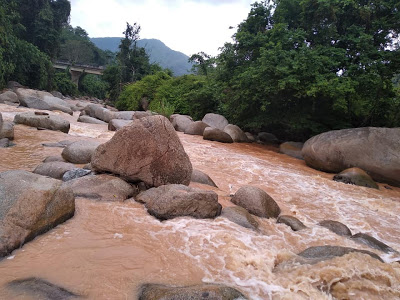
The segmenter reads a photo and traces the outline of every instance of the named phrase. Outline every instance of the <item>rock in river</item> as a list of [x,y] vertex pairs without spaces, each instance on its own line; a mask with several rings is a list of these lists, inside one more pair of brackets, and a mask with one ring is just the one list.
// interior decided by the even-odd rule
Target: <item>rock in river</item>
[[338,182],[342,182],[347,184],[351,184],[365,187],[379,189],[379,187],[373,180],[366,172],[359,168],[353,167],[355,168],[350,168],[343,171],[333,177],[333,180]]
[[206,127],[203,134],[203,139],[205,140],[218,141],[216,142],[227,143],[233,143],[233,141],[230,135],[227,133],[219,129],[210,127]]
[[36,237],[36,236],[49,230],[73,216],[75,211],[75,201],[73,193],[71,189],[58,180],[25,171],[15,170],[0,173],[0,257],[7,255],[13,250]]
[[15,116],[14,121],[17,124],[22,124],[33,127],[39,128],[43,128],[56,131],[61,131],[68,134],[70,127],[70,123],[66,120],[56,115],[38,115],[32,112],[26,112],[24,113],[20,113]]
[[164,116],[152,116],[134,120],[130,126],[124,127],[117,131],[111,140],[106,143],[99,146],[94,153],[91,164],[94,170],[100,172],[110,172],[118,175],[131,182],[138,182],[143,181],[149,186],[158,186],[173,183],[189,185],[192,172],[192,165],[171,123]]
[[93,141],[81,140],[83,141],[78,141],[71,144],[64,148],[62,152],[62,156],[66,161],[77,164],[83,164],[90,163],[92,158],[92,156],[96,149],[100,144],[101,143],[97,141]]

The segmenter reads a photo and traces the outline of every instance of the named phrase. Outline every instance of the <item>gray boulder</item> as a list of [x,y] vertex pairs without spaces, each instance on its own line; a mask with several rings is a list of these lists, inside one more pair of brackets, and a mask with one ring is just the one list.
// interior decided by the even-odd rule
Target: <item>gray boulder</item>
[[73,169],[68,171],[63,174],[62,179],[64,182],[67,181],[85,176],[86,176],[92,173],[92,171],[88,169],[76,168]]
[[56,131],[61,131],[68,134],[70,127],[70,123],[66,120],[58,116],[54,115],[37,115],[31,112],[26,112],[24,113],[20,113],[15,116],[14,121],[17,124],[22,124],[33,127],[39,128],[43,128]]
[[304,144],[300,142],[284,142],[286,143],[282,143],[279,147],[280,153],[282,153],[295,158],[303,160],[302,151],[303,146]]
[[40,91],[28,89],[18,88],[16,91],[20,104],[25,107],[43,110],[58,110],[72,115],[72,111],[69,104],[63,100],[58,98],[47,92]]
[[153,116],[134,120],[130,126],[124,127],[117,131],[110,141],[101,145],[96,149],[91,162],[94,170],[100,172],[110,172],[118,175],[131,182],[138,182],[143,181],[149,186],[158,186],[166,184],[175,183],[189,184],[192,172],[192,165],[174,129],[168,119],[162,116]]
[[42,161],[43,163],[54,162],[65,162],[65,161],[62,157],[61,155],[57,156],[51,156],[47,157]]
[[94,104],[88,104],[84,109],[85,114],[91,117],[96,118],[105,122],[108,123],[113,119],[114,119],[114,112],[110,111],[109,109],[105,108],[100,105]]
[[10,142],[8,138],[1,138],[0,141],[0,148],[6,148],[10,146]]
[[212,186],[214,187],[218,187],[217,186],[214,182],[208,175],[201,171],[194,168],[191,177],[191,181]]
[[285,224],[290,227],[294,231],[298,231],[307,228],[300,220],[295,217],[287,215],[280,215],[277,220],[277,223],[281,223]]
[[63,99],[65,98],[61,92],[57,91],[51,91],[50,93],[55,97],[60,98],[58,99]]
[[225,117],[221,115],[212,113],[208,113],[203,117],[202,121],[212,127],[220,130],[223,131],[224,129],[229,123]]
[[281,211],[278,205],[273,198],[269,196],[266,192],[259,188],[251,186],[243,186],[235,193],[231,200],[231,202],[235,204],[244,208],[252,214],[260,217],[269,218],[277,218]]
[[30,297],[28,299],[54,300],[69,300],[81,298],[78,295],[63,288],[53,284],[43,279],[39,278],[30,277],[30,278],[19,279],[9,282],[5,287],[12,292],[14,292],[16,296],[24,296],[24,300],[26,296]]
[[114,119],[131,120],[133,120],[135,115],[135,111],[119,111],[114,113]]
[[235,289],[226,286],[220,285],[210,284],[206,284],[191,286],[182,287],[159,285],[161,284],[145,284],[139,289],[139,293],[136,299],[145,300],[214,300],[246,300],[247,298],[240,292]]
[[255,218],[245,209],[239,206],[235,206],[233,207],[227,207],[222,210],[221,218],[222,217],[226,218],[229,220],[243,227],[255,230],[259,228],[259,224]]
[[149,111],[135,111],[134,116],[133,118],[135,119],[139,119],[151,116],[153,116],[153,114]]
[[131,124],[133,120],[116,119],[112,119],[109,123],[108,126],[108,130],[111,131],[116,131],[122,128]]
[[353,167],[355,168],[350,168],[343,171],[333,177],[333,180],[338,182],[342,182],[347,184],[351,184],[370,188],[379,189],[379,187],[376,183],[366,172],[359,168]]
[[358,233],[350,237],[352,240],[358,243],[363,244],[375,249],[382,251],[386,253],[398,253],[398,252],[389,246],[373,237],[367,234],[363,233]]
[[0,172],[0,257],[7,256],[10,252],[36,237],[38,235],[47,231],[68,219],[74,215],[75,207],[75,201],[72,190],[61,183],[61,181],[24,171],[16,170],[14,171]]
[[0,114],[0,139],[6,138],[10,140],[13,140],[14,138],[14,124],[11,122],[9,122],[3,121],[1,113]]
[[366,127],[325,132],[310,139],[305,143],[302,152],[304,158],[307,165],[313,168],[327,172],[338,173],[348,168],[355,167],[361,168],[369,174],[374,180],[386,182],[396,186],[400,186],[400,157],[399,153],[400,145],[400,128],[384,128]]
[[97,141],[90,141],[85,140],[81,141],[78,141],[71,144],[64,148],[61,155],[67,161],[76,164],[85,164],[91,162],[92,156],[96,149],[101,143]]
[[6,91],[0,94],[0,103],[11,104],[19,104],[19,102],[17,94],[11,91]]
[[65,182],[64,184],[72,189],[75,197],[79,197],[102,201],[123,201],[133,196],[135,192],[135,190],[132,186],[121,179],[110,175],[103,174],[99,175],[89,175],[70,180]]
[[154,216],[160,220],[166,220],[181,216],[190,216],[196,218],[214,218],[220,215],[222,207],[218,202],[218,195],[212,191],[205,191],[178,184],[172,184],[150,189],[141,193],[136,197],[138,202],[145,203],[148,213]]
[[209,127],[210,126],[201,121],[195,121],[197,122],[193,122],[186,126],[186,128],[184,132],[185,134],[194,135],[198,135],[203,136],[203,135],[205,128]]
[[106,125],[107,123],[103,121],[86,115],[81,115],[83,116],[79,116],[77,121],[79,122],[93,124]]
[[234,142],[243,143],[248,143],[249,141],[249,140],[246,134],[236,125],[228,124],[224,129],[223,131],[229,134]]
[[75,165],[65,162],[56,161],[52,162],[49,162],[43,163],[39,165],[34,169],[33,173],[57,179],[62,179],[64,174],[68,171],[72,170],[76,168]]
[[219,129],[210,127],[206,127],[203,134],[203,139],[206,140],[215,141],[225,143],[233,143],[233,141],[230,135],[223,131]]
[[339,235],[348,237],[352,236],[352,234],[349,228],[344,224],[340,222],[331,220],[324,220],[320,222],[319,221],[318,225],[324,227],[333,232]]
[[191,117],[186,115],[185,115],[174,114],[170,116],[170,120],[172,124],[176,131],[185,132],[185,131],[190,124],[194,123]]

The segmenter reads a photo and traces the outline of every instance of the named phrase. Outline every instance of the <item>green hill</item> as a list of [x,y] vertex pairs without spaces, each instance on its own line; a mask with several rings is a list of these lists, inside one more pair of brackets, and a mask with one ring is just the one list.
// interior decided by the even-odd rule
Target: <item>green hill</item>
[[[157,63],[164,68],[168,68],[172,70],[175,76],[179,76],[191,73],[192,64],[188,62],[189,57],[181,52],[175,51],[166,46],[164,43],[159,40],[155,39],[143,39],[138,41],[138,46],[145,48],[149,56],[151,63]],[[118,47],[120,43],[121,37],[106,37],[104,38],[91,38],[91,41],[99,48],[103,50],[109,50],[116,53],[119,49]]]

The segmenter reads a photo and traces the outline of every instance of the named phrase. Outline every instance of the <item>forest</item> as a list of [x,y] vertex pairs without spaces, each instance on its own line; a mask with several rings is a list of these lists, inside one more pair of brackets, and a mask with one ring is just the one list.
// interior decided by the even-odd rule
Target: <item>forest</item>
[[[269,131],[284,139],[302,141],[318,133],[336,129],[371,126],[378,127],[400,127],[400,55],[399,42],[400,20],[400,3],[395,0],[281,0],[256,2],[252,5],[247,18],[239,24],[231,42],[221,46],[219,55],[212,57],[202,52],[192,55],[190,61],[194,63],[194,74],[175,77],[171,72],[149,62],[149,57],[143,48],[136,46],[140,36],[140,25],[127,23],[118,53],[104,52],[93,45],[84,29],[71,27],[68,23],[71,4],[66,0],[16,0],[10,1],[0,0],[0,87],[4,87],[8,80],[14,80],[33,88],[44,89],[55,89],[72,96],[79,93],[107,99],[120,110],[143,110],[143,98],[149,103],[148,109],[167,115],[174,113],[187,114],[197,120],[209,112],[221,113],[231,122],[250,132]],[[50,62],[54,57],[72,61],[108,65],[101,79],[91,75],[84,76],[78,87],[72,86],[67,73],[55,73]]]

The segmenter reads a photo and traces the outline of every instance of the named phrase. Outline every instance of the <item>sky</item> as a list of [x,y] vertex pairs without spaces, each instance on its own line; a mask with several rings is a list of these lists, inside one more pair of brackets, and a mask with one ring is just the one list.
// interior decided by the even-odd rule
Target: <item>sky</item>
[[[251,6],[256,0],[134,0],[70,0],[72,5],[71,16],[71,26],[79,26],[87,31],[90,37],[119,37],[126,28],[126,22],[132,24],[136,22],[141,26],[140,39],[159,39],[172,49],[184,53],[189,56],[202,51],[214,56],[219,53],[218,48],[223,46],[225,42],[232,42],[231,36],[236,32],[236,26],[245,19],[250,11]],[[235,28],[229,30],[231,26]]]

